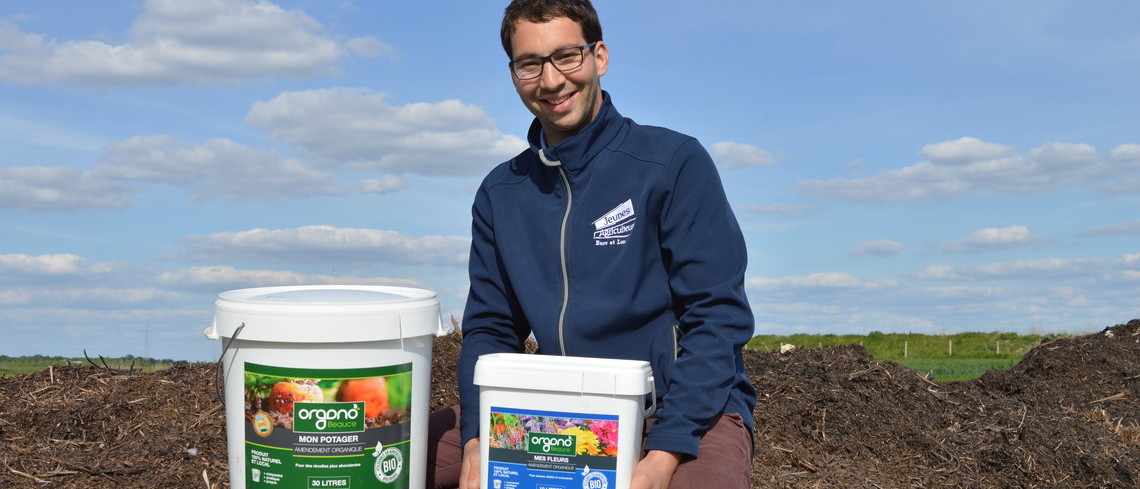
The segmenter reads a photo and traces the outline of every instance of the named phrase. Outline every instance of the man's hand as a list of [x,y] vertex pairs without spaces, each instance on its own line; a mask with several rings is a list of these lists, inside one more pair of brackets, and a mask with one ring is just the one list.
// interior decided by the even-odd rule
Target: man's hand
[[656,450],[651,450],[635,467],[631,482],[630,489],[667,489],[673,474],[680,462],[681,455],[671,452]]
[[479,489],[480,483],[480,446],[478,438],[473,438],[464,445],[460,473],[458,489]]

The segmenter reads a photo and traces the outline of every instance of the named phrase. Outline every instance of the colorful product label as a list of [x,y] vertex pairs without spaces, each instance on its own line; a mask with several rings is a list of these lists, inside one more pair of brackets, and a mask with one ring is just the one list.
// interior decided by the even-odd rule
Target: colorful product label
[[618,451],[618,416],[612,415],[518,409],[492,406],[489,425],[487,487],[493,489],[609,489],[615,481]]
[[245,367],[245,425],[246,487],[251,489],[280,488],[404,489],[409,486],[410,409],[413,373],[411,363],[382,367],[345,369],[309,369],[262,365],[246,362]]

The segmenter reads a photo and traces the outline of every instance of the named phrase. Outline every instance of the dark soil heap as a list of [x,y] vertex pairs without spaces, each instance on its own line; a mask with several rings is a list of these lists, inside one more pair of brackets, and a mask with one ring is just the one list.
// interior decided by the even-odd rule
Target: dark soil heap
[[[1010,371],[992,371],[975,381],[938,383],[897,364],[876,361],[859,346],[796,349],[786,353],[746,351],[748,373],[761,395],[756,411],[756,453],[752,471],[753,487],[802,488],[1140,488],[1140,319],[1087,336],[1054,340],[1039,345]],[[36,373],[0,379],[0,488],[227,488],[228,484],[224,411],[214,394],[214,365],[178,366],[154,373],[128,374],[90,367],[57,367]],[[460,346],[457,336],[436,339],[432,372],[431,409],[456,404],[455,365]]]

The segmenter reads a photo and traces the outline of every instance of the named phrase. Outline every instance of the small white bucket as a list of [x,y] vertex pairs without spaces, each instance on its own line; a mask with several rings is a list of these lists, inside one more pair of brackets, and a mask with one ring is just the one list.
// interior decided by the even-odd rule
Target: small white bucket
[[222,339],[230,486],[234,488],[420,488],[425,484],[427,420],[430,388],[432,335],[445,333],[435,292],[411,288],[364,286],[301,286],[240,289],[218,295],[213,325],[203,333],[210,339]]
[[[643,361],[501,353],[480,356],[475,367],[474,383],[480,386],[481,489],[542,488],[607,489],[629,487],[634,466],[640,458],[644,418],[654,411],[654,383],[650,365]],[[646,408],[647,394],[651,400]]]

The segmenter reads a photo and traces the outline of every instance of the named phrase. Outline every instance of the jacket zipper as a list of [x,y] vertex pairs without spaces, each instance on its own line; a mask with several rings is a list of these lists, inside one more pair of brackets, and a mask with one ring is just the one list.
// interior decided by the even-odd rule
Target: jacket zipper
[[569,289],[568,269],[566,256],[567,240],[567,232],[568,220],[573,202],[573,196],[569,181],[563,166],[559,165],[557,169],[566,190],[567,198],[566,208],[561,225],[560,244],[560,259],[561,265],[563,294],[561,308],[558,321],[558,333],[560,352],[562,356],[567,356],[567,349],[565,343],[564,329],[565,317],[568,309]]

